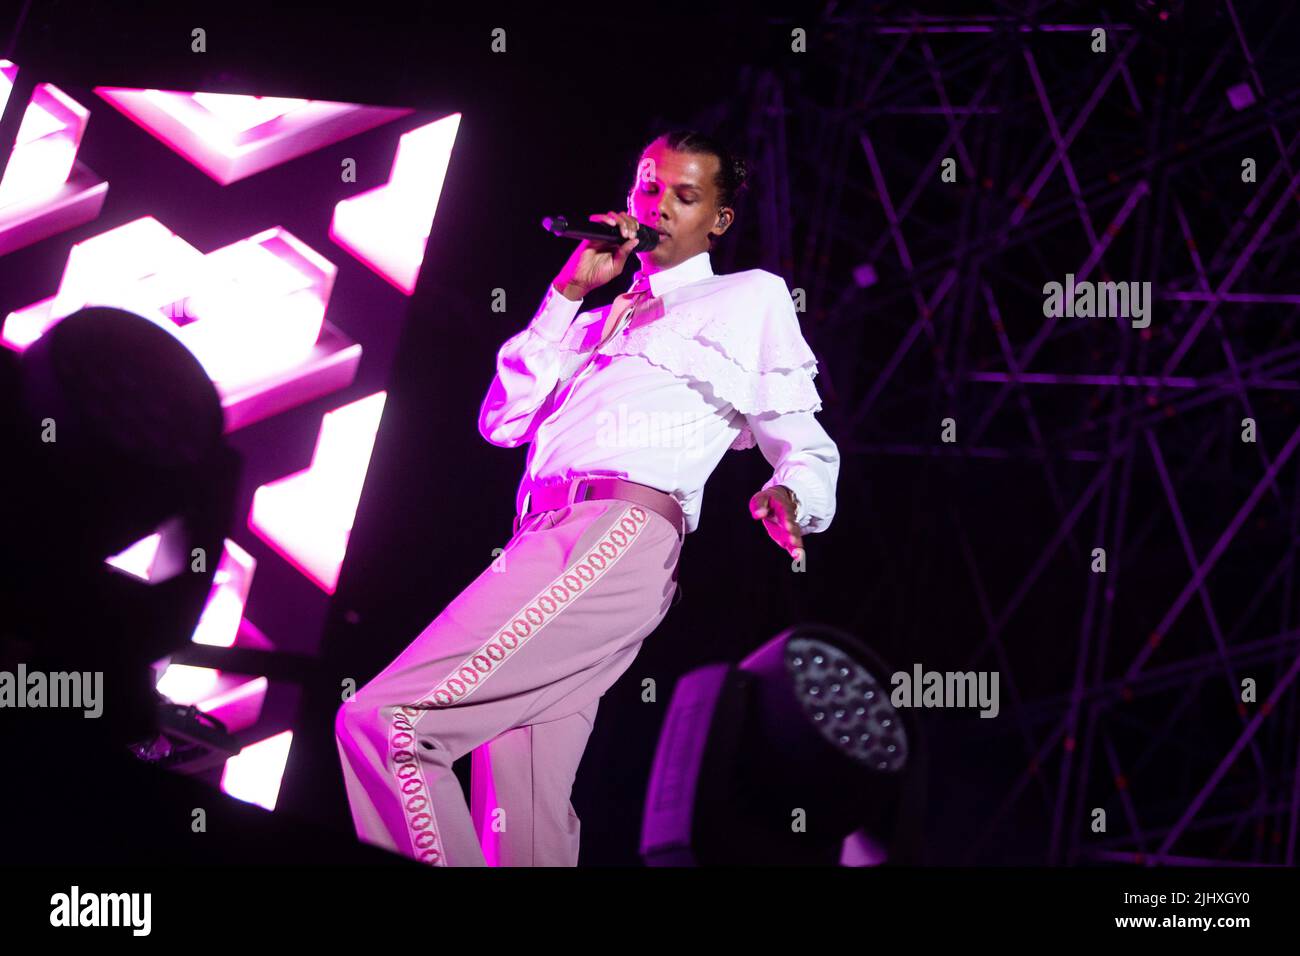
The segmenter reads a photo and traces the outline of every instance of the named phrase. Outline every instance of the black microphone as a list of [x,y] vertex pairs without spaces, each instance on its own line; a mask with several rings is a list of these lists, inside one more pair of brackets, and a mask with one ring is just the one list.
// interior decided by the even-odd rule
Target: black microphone
[[[571,225],[565,216],[549,217],[542,219],[542,227],[557,237],[621,244],[625,240],[618,226],[590,221],[579,224]],[[638,242],[632,252],[647,252],[656,247],[659,241],[659,234],[653,229],[643,224],[638,224],[637,236]]]

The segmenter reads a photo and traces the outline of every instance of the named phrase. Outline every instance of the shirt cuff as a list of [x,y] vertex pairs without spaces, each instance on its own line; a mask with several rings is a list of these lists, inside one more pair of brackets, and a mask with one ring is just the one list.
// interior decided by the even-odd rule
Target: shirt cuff
[[572,301],[556,290],[553,283],[549,283],[547,291],[537,312],[533,318],[529,327],[542,338],[553,344],[559,344],[581,308],[583,300]]
[[809,506],[810,496],[815,493],[808,489],[805,483],[789,476],[782,477],[774,474],[762,488],[764,490],[779,485],[783,485],[793,492],[797,502],[794,520],[801,532],[806,531],[809,523]]

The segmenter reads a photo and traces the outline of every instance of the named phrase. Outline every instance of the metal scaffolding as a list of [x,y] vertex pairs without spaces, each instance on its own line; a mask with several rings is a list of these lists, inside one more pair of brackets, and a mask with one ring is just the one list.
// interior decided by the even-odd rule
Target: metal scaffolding
[[[823,419],[847,458],[927,457],[948,483],[1009,468],[1007,483],[1031,478],[1032,493],[1015,484],[998,503],[1021,563],[1006,574],[992,567],[1008,550],[951,497],[935,493],[947,542],[962,555],[969,595],[982,618],[965,637],[968,668],[997,667],[1011,704],[993,724],[1018,747],[1021,767],[959,855],[964,862],[1000,861],[997,838],[1009,819],[1038,818],[1045,834],[1038,863],[1295,864],[1300,777],[1296,676],[1300,669],[1296,573],[1300,488],[1296,322],[1300,85],[1286,48],[1297,27],[1294,3],[1252,7],[1230,2],[1197,13],[1176,3],[1114,4],[1085,16],[1075,6],[1046,2],[987,16],[916,16],[892,4],[832,4],[806,21],[808,49],[796,71],[777,63],[744,76],[727,114],[743,125],[761,186],[748,213],[761,227],[757,257],[807,294],[803,331],[819,358]],[[1045,317],[1044,283],[1074,281],[1149,281],[1154,316],[1146,329],[1122,319]],[[1048,597],[1056,657],[1048,663],[1024,649],[1044,625],[1024,609]],[[1106,832],[1092,830],[1094,808],[1106,810]],[[944,418],[953,419],[957,441],[940,440]],[[1242,681],[1255,680],[1257,699],[1243,702]],[[1257,441],[1243,441],[1244,418],[1255,421]],[[1095,571],[1095,548],[1105,548],[1105,572]]]

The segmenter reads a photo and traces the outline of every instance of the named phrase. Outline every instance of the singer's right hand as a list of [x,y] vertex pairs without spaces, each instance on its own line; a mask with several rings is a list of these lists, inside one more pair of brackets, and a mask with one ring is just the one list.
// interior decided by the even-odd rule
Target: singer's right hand
[[618,226],[625,240],[621,243],[586,240],[580,242],[553,281],[554,288],[571,300],[584,299],[590,292],[617,277],[623,272],[627,258],[637,243],[638,221],[630,214],[612,211],[589,216],[590,221]]

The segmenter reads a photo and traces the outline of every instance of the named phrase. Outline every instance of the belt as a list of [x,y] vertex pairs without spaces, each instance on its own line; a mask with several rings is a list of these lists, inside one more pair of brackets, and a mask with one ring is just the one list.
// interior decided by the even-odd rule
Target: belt
[[572,479],[566,483],[532,489],[526,494],[523,512],[514,519],[513,532],[517,532],[524,519],[531,513],[554,510],[580,501],[604,499],[620,499],[636,503],[663,516],[675,527],[681,540],[685,536],[685,520],[681,507],[673,496],[642,484],[610,477]]

